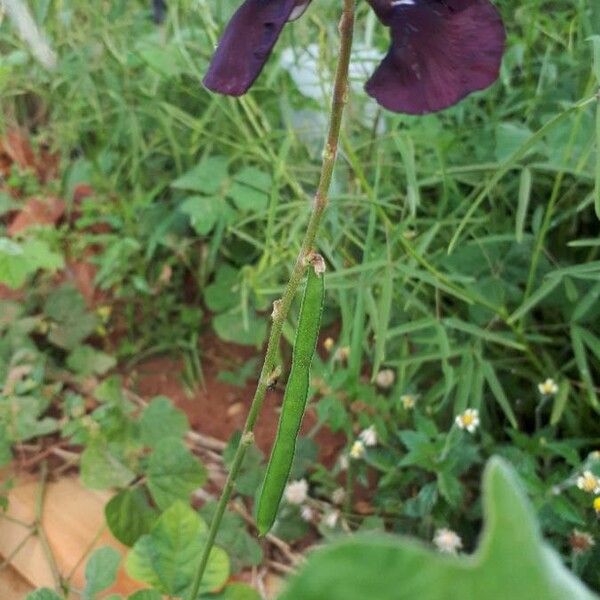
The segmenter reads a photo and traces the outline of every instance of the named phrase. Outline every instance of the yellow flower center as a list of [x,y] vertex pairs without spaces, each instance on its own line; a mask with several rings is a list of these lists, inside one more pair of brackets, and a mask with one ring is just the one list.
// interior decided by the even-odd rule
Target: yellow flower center
[[594,499],[593,506],[594,510],[598,513],[600,513],[600,496]]
[[475,416],[471,413],[466,413],[462,415],[462,421],[465,427],[467,427],[473,424],[475,419]]
[[[598,486],[599,482],[595,476],[591,475],[586,475],[582,478],[581,489],[587,492],[592,492],[596,490]],[[599,506],[600,508],[600,503]]]

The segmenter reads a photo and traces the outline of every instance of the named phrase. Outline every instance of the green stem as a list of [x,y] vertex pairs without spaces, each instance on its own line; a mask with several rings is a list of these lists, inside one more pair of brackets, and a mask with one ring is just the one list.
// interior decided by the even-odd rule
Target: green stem
[[277,359],[278,349],[284,323],[306,268],[306,259],[311,252],[327,205],[328,195],[335,165],[342,118],[348,92],[348,70],[350,58],[354,25],[354,10],[355,0],[344,0],[344,7],[339,26],[340,38],[339,58],[335,76],[328,134],[323,151],[323,157],[319,182],[315,195],[313,207],[299,254],[297,258],[282,298],[274,304],[272,323],[263,365],[257,387],[249,411],[243,432],[213,518],[189,595],[190,600],[196,600],[212,548],[225,510],[233,491],[238,474],[247,449],[254,443],[253,429],[261,409]]

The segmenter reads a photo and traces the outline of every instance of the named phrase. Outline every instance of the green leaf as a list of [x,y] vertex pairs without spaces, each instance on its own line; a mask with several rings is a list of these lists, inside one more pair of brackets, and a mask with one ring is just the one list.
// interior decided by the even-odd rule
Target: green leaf
[[265,319],[257,315],[251,316],[247,324],[245,323],[240,308],[235,310],[217,315],[212,320],[213,327],[218,336],[224,341],[236,343],[242,345],[251,345],[256,347],[260,347],[264,341],[267,333],[267,324]]
[[543,542],[532,510],[511,467],[501,459],[494,458],[487,465],[483,483],[485,526],[481,542],[473,557],[454,557],[435,552],[418,542],[407,538],[373,534],[345,539],[312,553],[302,569],[289,583],[279,600],[363,600],[370,597],[379,600],[452,600],[476,599],[481,600],[530,600],[534,598],[548,600],[598,600],[595,596],[564,567],[555,551]]
[[172,188],[180,189],[202,193],[208,195],[216,194],[220,189],[223,181],[227,176],[227,158],[222,156],[213,156],[202,159],[199,164],[171,183]]
[[[236,573],[247,567],[257,566],[261,564],[263,557],[262,549],[259,543],[248,533],[245,521],[237,514],[229,511],[225,511],[217,534],[216,541],[228,554],[231,564],[231,572]],[[200,511],[201,516],[208,522],[211,522],[214,516],[216,508],[216,503],[212,502],[203,505]]]
[[239,209],[245,211],[256,211],[266,210],[269,202],[269,191],[272,184],[271,177],[266,173],[254,167],[245,167],[235,175],[233,183],[228,191],[228,195]]
[[27,595],[26,600],[64,600],[57,593],[50,589],[46,588],[42,588],[32,592]]
[[128,597],[128,600],[162,600],[162,595],[156,590],[147,589],[145,590],[140,590],[134,593]]
[[188,198],[179,205],[179,210],[188,216],[190,220],[190,224],[199,235],[207,235],[214,227],[223,212],[223,200],[217,197],[208,197],[196,195]]
[[486,361],[481,361],[481,369],[490,389],[513,428],[517,429],[518,427],[517,421],[507,396],[491,364]]
[[94,442],[87,447],[81,455],[80,466],[80,474],[83,484],[90,489],[104,489],[112,487],[125,487],[136,475],[116,457],[100,442]]
[[181,438],[189,429],[189,423],[186,414],[174,407],[170,399],[163,396],[156,396],[143,411],[140,421],[140,434],[141,440],[145,445],[153,447],[159,442],[167,437],[174,437]]
[[105,506],[105,515],[110,531],[119,541],[128,546],[132,546],[142,535],[149,533],[158,517],[158,512],[151,507],[143,490],[139,488],[123,490],[113,497]]
[[63,285],[49,294],[44,305],[44,314],[53,321],[48,338],[54,345],[67,350],[73,350],[87,337],[94,331],[98,323],[97,317],[87,311],[83,297],[77,289],[70,285]]
[[129,596],[127,600],[162,600],[162,595],[156,590],[147,589],[145,590],[140,590],[136,592]]
[[255,589],[244,583],[233,583],[226,586],[223,591],[218,594],[210,596],[210,600],[261,600],[261,596]]
[[[200,558],[208,528],[206,524],[194,510],[182,502],[176,502],[163,513],[149,534],[141,537],[130,552],[126,561],[127,572],[133,578],[154,587],[162,593],[174,596],[184,596],[191,585]],[[213,547],[210,554],[204,578],[200,589],[201,594],[219,590],[229,578],[229,561],[226,553],[218,547]]]
[[97,594],[111,586],[115,581],[121,557],[118,551],[111,547],[105,546],[94,551],[90,557],[86,565],[85,572],[86,584],[82,595],[83,600],[93,600]]
[[28,277],[32,275],[39,269],[44,269],[54,271],[64,266],[62,256],[52,251],[47,243],[39,239],[29,239],[19,243],[4,237],[0,237],[0,282],[13,289],[20,288],[26,281]]
[[189,451],[182,441],[176,438],[165,438],[158,443],[150,457],[147,470],[148,487],[152,496],[158,507],[164,510],[177,500],[183,500],[188,501],[191,493],[205,483],[207,477],[205,468]]
[[214,282],[207,286],[204,291],[204,300],[208,308],[214,312],[222,312],[232,308],[239,303],[240,287],[239,274],[238,270],[227,264],[218,268],[215,277]]
[[116,362],[115,358],[103,352],[99,351],[88,345],[82,345],[74,348],[67,358],[67,366],[76,373],[80,375],[87,376],[95,374],[98,375],[103,375],[108,371],[115,366]]

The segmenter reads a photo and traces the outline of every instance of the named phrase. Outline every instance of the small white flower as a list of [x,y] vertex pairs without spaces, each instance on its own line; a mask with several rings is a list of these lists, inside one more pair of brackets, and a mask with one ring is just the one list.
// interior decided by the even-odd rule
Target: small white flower
[[360,441],[362,441],[365,446],[369,447],[376,446],[378,442],[377,434],[374,425],[371,425],[370,427],[360,432],[359,437]]
[[344,501],[346,496],[346,493],[343,487],[337,487],[332,493],[331,498],[333,503],[337,505],[341,505]]
[[334,360],[344,363],[348,361],[350,354],[350,347],[348,346],[342,346],[344,347],[339,347],[335,352],[334,356]]
[[341,454],[339,457],[338,462],[340,470],[344,471],[348,469],[349,465],[349,459],[347,454]]
[[466,430],[470,433],[474,433],[478,427],[480,423],[479,414],[478,410],[474,409],[467,409],[461,414],[456,416],[455,421],[456,425],[461,429]]
[[392,387],[395,381],[395,374],[394,370],[390,369],[383,369],[377,373],[375,378],[375,382],[378,387],[382,389],[388,389]]
[[312,522],[314,519],[315,513],[313,509],[309,506],[304,504],[301,508],[300,513],[301,518],[306,522]]
[[360,459],[364,456],[365,452],[365,447],[362,441],[356,440],[353,444],[350,451],[350,457],[356,460]]
[[538,384],[538,389],[540,393],[545,396],[555,395],[558,391],[558,386],[555,381],[551,378],[547,378],[545,381]]
[[405,394],[400,397],[400,400],[405,410],[410,410],[414,408],[416,404],[416,400],[417,400],[416,396],[412,394]]
[[286,486],[284,494],[286,501],[290,504],[299,505],[305,502],[307,497],[308,487],[308,482],[304,479],[291,482]]
[[333,529],[336,525],[338,521],[339,517],[339,511],[335,510],[336,511],[331,511],[326,514],[323,518],[323,523],[329,528]]
[[443,528],[436,531],[433,541],[439,551],[447,553],[456,554],[463,546],[460,536],[455,532],[447,528]]
[[586,469],[582,476],[577,477],[577,487],[582,490],[586,492],[596,494],[600,494],[600,479],[596,476],[590,471]]

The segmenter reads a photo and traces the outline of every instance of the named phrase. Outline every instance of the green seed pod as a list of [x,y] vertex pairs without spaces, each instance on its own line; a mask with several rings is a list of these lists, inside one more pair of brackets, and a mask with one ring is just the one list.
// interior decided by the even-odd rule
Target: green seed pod
[[320,326],[324,295],[324,275],[315,273],[315,268],[310,267],[302,301],[294,345],[291,371],[286,387],[275,441],[271,453],[259,500],[257,512],[257,522],[259,534],[263,536],[271,529],[288,479],[294,457],[296,442],[306,405],[309,385],[309,371],[316,344]]

